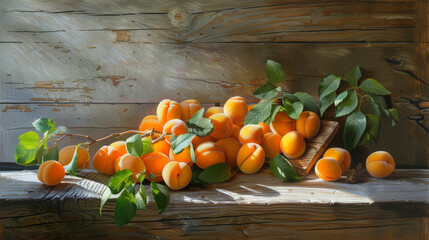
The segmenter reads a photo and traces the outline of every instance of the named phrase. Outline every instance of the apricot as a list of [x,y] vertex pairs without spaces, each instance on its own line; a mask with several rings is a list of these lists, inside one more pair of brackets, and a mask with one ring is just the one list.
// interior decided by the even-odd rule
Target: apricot
[[[70,145],[63,148],[59,151],[58,162],[62,164],[61,165],[65,166],[69,164],[73,158],[76,148],[77,145]],[[89,168],[90,166],[90,162],[89,164],[90,157],[89,153],[87,149],[81,146],[80,145],[77,152],[78,156],[77,161],[77,169]]]
[[223,108],[224,113],[226,114],[232,119],[233,123],[238,125],[243,124],[244,121],[248,111],[247,104],[244,99],[244,98],[239,96],[236,96],[229,98],[226,102]]
[[160,141],[153,143],[154,152],[159,152],[164,154],[168,156],[169,155],[170,145],[165,139]]
[[273,158],[277,155],[281,153],[280,143],[282,138],[282,136],[276,133],[270,132],[265,134],[264,135],[263,148],[265,152],[266,157],[269,158]]
[[[165,134],[165,133],[169,133],[175,135],[180,135],[188,132],[188,128],[185,122],[179,119],[174,119],[170,120],[166,123],[165,124],[162,132]],[[170,144],[170,140],[171,136],[165,136],[166,141]]]
[[299,115],[299,119],[296,122],[296,130],[302,134],[304,138],[311,138],[315,136],[316,136],[319,131],[321,125],[319,116],[315,113],[310,111],[304,111]]
[[179,162],[173,161],[165,165],[165,166],[162,171],[162,177],[164,181],[169,188],[173,190],[178,190],[183,188],[187,186],[190,182],[192,178],[192,171],[190,167],[190,166],[183,162]]
[[195,149],[195,155],[196,163],[199,168],[204,169],[208,167],[217,163],[224,163],[225,161],[225,153],[223,148],[219,145],[213,142],[205,142],[201,144]]
[[260,126],[262,129],[264,134],[271,132],[272,132],[269,125],[268,126],[265,122],[261,122],[256,125]]
[[195,150],[201,143],[206,142],[210,142],[214,140],[212,139],[211,135],[206,135],[208,136],[201,137],[195,136],[192,140],[192,144]]
[[280,145],[281,150],[287,159],[288,158],[293,159],[302,156],[305,151],[306,147],[306,143],[303,137],[299,132],[295,131],[291,131],[284,135],[281,140]]
[[342,172],[346,172],[350,167],[351,163],[351,158],[350,154],[347,150],[340,148],[331,148],[327,150],[326,150],[323,156],[324,158],[327,157],[333,158],[338,161],[341,167],[342,171]]
[[232,137],[238,140],[239,138],[239,134],[241,130],[242,127],[239,126],[234,124],[233,126],[233,130],[230,137]]
[[149,115],[145,117],[144,117],[141,122],[139,126],[139,131],[145,132],[143,131],[149,131],[153,129],[157,131],[162,132],[163,128],[163,126],[155,115]]
[[51,186],[59,184],[63,179],[65,176],[65,170],[62,164],[54,160],[50,160],[42,163],[39,167],[37,176],[40,182],[41,182],[46,185]]
[[282,111],[277,113],[274,120],[270,123],[270,127],[271,131],[278,134],[282,136],[291,131],[295,131],[296,129],[296,120],[293,119],[289,117],[289,116],[286,112]]
[[207,110],[204,116],[206,118],[208,118],[213,115],[219,113],[223,113],[223,108],[221,107],[211,107],[208,109]]
[[112,143],[108,146],[114,148],[120,152],[121,156],[127,153],[128,153],[126,147],[126,142],[124,141],[117,141]]
[[237,167],[237,163],[236,158],[237,160],[237,155],[242,145],[236,138],[229,137],[231,138],[224,138],[217,141],[216,144],[220,145],[223,149],[225,153],[225,161],[232,169]]
[[335,181],[339,179],[341,177],[342,173],[341,167],[339,163],[336,159],[328,157],[325,157],[317,161],[315,168],[315,172],[317,176],[323,180],[328,181]]
[[395,162],[392,156],[392,155],[385,151],[377,151],[369,155],[366,161],[366,167],[369,174],[373,177],[379,178],[383,178],[388,176],[394,171],[395,167]]
[[93,157],[92,164],[95,170],[101,173],[108,175],[112,175],[116,172],[114,168],[115,162],[116,159],[124,155],[120,151],[113,147],[107,146],[103,146],[97,151]]
[[242,146],[239,151],[237,155],[237,159],[236,160],[238,168],[243,172],[247,174],[250,174],[255,173],[260,170],[264,163],[265,159],[265,153],[263,149],[260,145],[253,143],[247,143]]
[[169,99],[165,99],[160,102],[157,107],[157,117],[159,121],[162,125],[165,125],[169,120],[176,119],[180,119],[181,117],[181,112],[182,112],[180,104],[177,102]]
[[174,152],[172,148],[170,148],[169,157],[171,161],[183,162],[191,166],[192,168],[193,163],[192,158],[190,152],[190,147],[188,146],[181,152],[177,154],[174,154]]
[[181,119],[186,122],[187,121],[199,110],[202,108],[200,102],[194,99],[190,99],[188,100],[187,100],[180,102],[181,109],[182,111],[181,115]]
[[255,143],[261,145],[264,139],[264,134],[262,129],[260,126],[253,124],[249,124],[241,128],[239,135],[239,140],[241,144],[251,143]]
[[[162,175],[163,168],[167,165],[170,161],[168,157],[162,153],[158,152],[153,152],[142,156],[141,158],[143,162],[146,167],[146,179],[150,180],[151,181],[159,182],[163,180]],[[150,179],[150,176],[151,172],[154,176],[154,179]]]
[[115,165],[114,167],[116,172],[121,170],[128,169],[132,172],[133,180],[136,181],[136,174],[146,171],[146,167],[142,160],[138,157],[128,153],[120,157],[115,161]]
[[214,130],[211,134],[212,137],[218,139],[229,137],[232,133],[233,129],[233,123],[230,117],[224,113],[218,113],[208,117],[210,118],[213,125]]

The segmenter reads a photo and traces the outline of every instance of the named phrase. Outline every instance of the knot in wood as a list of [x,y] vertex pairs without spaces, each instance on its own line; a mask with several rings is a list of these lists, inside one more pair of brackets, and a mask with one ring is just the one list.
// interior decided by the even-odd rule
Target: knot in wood
[[177,27],[184,27],[188,25],[191,19],[190,18],[190,14],[186,9],[182,8],[177,8],[172,10],[168,13],[168,17],[170,21],[170,23]]

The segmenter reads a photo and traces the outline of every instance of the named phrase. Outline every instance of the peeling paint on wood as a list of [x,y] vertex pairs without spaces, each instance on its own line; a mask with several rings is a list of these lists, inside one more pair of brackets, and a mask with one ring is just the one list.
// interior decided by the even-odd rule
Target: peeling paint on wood
[[121,30],[123,31],[118,30],[114,30],[112,31],[116,33],[116,42],[129,42],[131,38],[131,36],[127,34],[131,31],[127,30]]

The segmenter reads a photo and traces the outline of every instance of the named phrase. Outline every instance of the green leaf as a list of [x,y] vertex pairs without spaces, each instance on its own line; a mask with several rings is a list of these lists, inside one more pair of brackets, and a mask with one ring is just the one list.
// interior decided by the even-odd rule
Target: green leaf
[[142,139],[140,134],[135,134],[127,139],[126,142],[126,146],[127,152],[134,156],[141,157],[143,154],[143,146]]
[[125,170],[121,170],[115,173],[111,178],[108,186],[110,190],[113,194],[117,194],[121,192],[124,188],[128,187],[133,181],[132,174],[131,170],[127,169],[123,169]]
[[336,97],[336,92],[332,92],[332,93],[328,95],[322,99],[320,101],[320,113],[322,117],[324,113],[334,102]]
[[272,106],[270,116],[264,121],[268,126],[270,123],[270,122],[274,121],[277,114],[282,108],[281,106],[275,103],[272,103]]
[[193,164],[194,163],[196,162],[195,153],[194,149],[193,144],[188,145],[190,146],[190,153]]
[[56,125],[54,121],[50,119],[46,118],[40,118],[33,122],[33,125],[39,132],[44,133],[47,131],[50,133],[54,131],[56,129]]
[[347,78],[348,82],[351,87],[357,87],[357,84],[362,75],[361,76],[361,71],[359,66],[355,66],[348,75]]
[[20,144],[24,147],[28,149],[32,149],[36,148],[39,144],[39,136],[36,132],[32,131],[30,131],[23,134],[18,137],[19,141]]
[[267,67],[267,77],[269,82],[274,83],[279,83],[283,81],[284,77],[284,72],[282,67],[281,64],[278,63],[268,59],[266,69]]
[[227,181],[231,176],[231,171],[228,164],[224,163],[218,163],[213,165],[212,165],[203,170],[198,176],[198,178],[204,182],[209,183],[219,183]]
[[387,108],[387,104],[385,98],[383,96],[379,96],[374,94],[369,93],[368,96],[372,97],[370,99],[374,100],[376,104],[377,104],[382,108],[386,109]]
[[192,119],[198,119],[203,118],[204,114],[204,108],[202,108],[198,110],[191,118]]
[[53,147],[55,148],[49,149],[47,150],[44,155],[42,161],[44,162],[49,160],[53,160],[58,161],[59,155],[58,146]]
[[345,91],[343,92],[337,96],[334,102],[335,107],[336,106],[344,100],[348,95],[348,91]]
[[146,190],[143,184],[143,182],[145,177],[144,173],[139,179],[140,184],[140,188],[136,195],[135,196],[136,201],[137,205],[137,209],[142,210],[146,209],[147,203],[147,195]]
[[375,114],[376,116],[380,116],[380,110],[378,105],[372,97],[368,95],[364,95],[369,98]]
[[43,144],[40,144],[37,149],[36,156],[36,160],[39,165],[41,165],[43,162],[43,158],[44,148]]
[[114,212],[114,218],[118,227],[120,227],[130,222],[135,215],[137,210],[137,204],[133,194],[126,190],[122,192],[121,196],[117,199]]
[[270,168],[274,175],[278,178],[286,182],[295,182],[299,181],[303,178],[297,174],[294,168],[285,157],[280,154],[270,160]]
[[101,196],[101,201],[100,205],[99,214],[102,215],[102,209],[105,204],[107,201],[112,195],[112,194],[109,188],[105,188],[107,189],[103,192],[102,198]]
[[293,94],[286,93],[284,96],[288,101],[292,103],[297,102],[301,102],[304,106],[304,111],[313,111],[311,112],[319,113],[318,109],[317,104],[313,98],[312,96],[307,93],[303,92],[297,92]]
[[341,79],[339,76],[332,74],[328,74],[324,79],[324,81],[320,82],[319,85],[319,91],[318,89],[319,97],[320,101],[327,96],[332,93],[336,91],[340,85]]
[[349,92],[347,96],[338,104],[337,109],[335,113],[335,117],[339,117],[344,116],[350,113],[355,110],[358,104],[358,99],[356,91],[357,90],[351,89],[347,91]]
[[15,150],[15,156],[16,162],[18,165],[22,165],[29,166],[37,164],[36,158],[37,148],[38,150],[37,145],[35,148],[29,149],[20,143],[18,143]]
[[299,116],[302,112],[304,108],[304,105],[300,102],[295,102],[291,104],[289,101],[285,101],[284,104],[284,108],[287,113],[288,113],[289,117],[290,117],[294,119],[299,119]]
[[264,101],[257,103],[247,114],[244,123],[244,125],[253,124],[257,124],[261,122],[266,120],[270,115],[272,106],[272,101]]
[[190,185],[201,186],[205,186],[207,183],[203,181],[198,178],[199,175],[203,170],[200,168],[195,164],[193,164],[192,168],[191,166],[192,174],[192,178],[190,184]]
[[392,109],[387,109],[388,112],[390,117],[392,120],[392,126],[395,126],[397,122],[398,123],[399,122],[399,118],[397,110],[394,108],[390,108]]
[[77,161],[78,157],[78,149],[82,143],[79,143],[75,149],[75,151],[73,157],[71,161],[68,165],[64,166],[65,171],[70,174],[74,176],[76,176]]
[[347,117],[344,130],[343,138],[344,144],[346,149],[350,151],[356,147],[362,135],[366,128],[366,118],[364,114],[360,111],[358,110],[353,113]]
[[377,80],[370,78],[369,78],[364,81],[363,81],[359,87],[360,88],[369,93],[375,94],[378,95],[388,95],[392,93],[389,91],[380,84]]
[[253,94],[256,97],[262,100],[270,100],[276,96],[280,91],[281,93],[281,89],[280,87],[276,87],[273,83],[269,82],[267,82],[267,83],[258,88]]
[[186,124],[188,128],[188,132],[192,133],[200,137],[203,137],[209,135],[214,129],[210,119],[206,118],[205,117],[204,119],[200,113],[204,113],[204,109],[202,108],[189,120],[186,123]]
[[146,137],[142,139],[143,151],[141,155],[142,156],[153,152],[154,150],[154,146],[153,148],[152,140],[148,137]]
[[68,130],[67,129],[65,126],[58,126],[53,133],[56,134],[63,134],[67,133]]
[[154,199],[157,206],[158,212],[159,214],[163,212],[168,206],[170,201],[170,193],[167,187],[161,184],[155,182],[151,182],[151,189],[152,195]]
[[378,141],[379,135],[380,117],[372,114],[367,114],[367,125],[366,129],[368,132],[372,140],[373,140],[376,142]]
[[196,136],[194,134],[190,133],[187,133],[180,135],[172,141],[171,142],[171,147],[173,150],[174,154],[178,154],[181,152],[192,143],[192,139]]

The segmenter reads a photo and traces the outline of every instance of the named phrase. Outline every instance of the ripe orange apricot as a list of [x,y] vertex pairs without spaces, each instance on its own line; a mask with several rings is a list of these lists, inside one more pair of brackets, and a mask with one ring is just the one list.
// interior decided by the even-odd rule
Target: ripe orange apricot
[[280,146],[281,150],[286,157],[287,158],[293,159],[302,156],[305,151],[306,147],[306,143],[303,137],[299,132],[295,131],[291,131],[284,135],[281,140]]
[[269,126],[270,125],[268,125],[264,122],[259,122],[261,123],[256,124],[262,128],[264,134],[271,132],[272,132]]
[[190,167],[190,166],[183,162],[179,162],[173,161],[171,162],[170,162],[163,168],[162,172],[162,176],[164,180],[164,181],[169,188],[173,190],[178,190],[183,188],[187,186],[190,182],[192,178],[192,171]]
[[195,150],[201,143],[206,142],[210,142],[214,140],[212,139],[211,135],[206,135],[208,136],[201,137],[195,136],[192,140],[192,144]]
[[392,156],[392,155],[385,151],[377,151],[369,155],[366,161],[366,167],[369,174],[374,177],[379,178],[383,178],[388,176],[394,171],[395,167],[395,162]]
[[201,144],[195,149],[195,155],[196,163],[199,168],[204,169],[208,167],[217,163],[221,163],[225,162],[225,153],[223,148],[219,145],[213,142],[205,142]]
[[[180,135],[188,132],[188,128],[185,122],[179,119],[173,119],[171,120],[170,120],[166,123],[165,124],[163,129],[163,133],[170,133],[174,135]],[[171,136],[165,136],[165,140],[166,139],[169,144]]]
[[291,131],[295,131],[296,129],[295,125],[297,121],[293,119],[289,117],[289,116],[286,112],[282,111],[277,113],[274,120],[270,124],[270,128],[273,132],[278,134],[282,136]]
[[200,102],[194,99],[190,99],[180,102],[181,110],[182,108],[181,118],[184,122],[188,121],[196,112],[202,108]]
[[279,134],[271,132],[264,134],[263,148],[265,152],[266,157],[269,158],[273,158],[277,155],[281,153],[280,143],[282,138]]
[[342,173],[341,167],[337,160],[333,158],[325,157],[317,161],[315,168],[315,172],[317,176],[323,180],[328,181],[335,181],[339,179],[341,177]]
[[230,98],[226,101],[226,102],[223,108],[224,113],[226,114],[232,119],[233,123],[239,125],[243,123],[247,114],[248,108],[247,109],[247,104],[244,99],[244,98],[239,96],[235,96]]
[[223,149],[225,153],[225,162],[229,165],[231,169],[233,169],[237,167],[237,163],[236,158],[237,160],[237,155],[242,145],[236,138],[229,137],[231,138],[224,138],[217,141],[216,144],[220,145]]
[[178,102],[168,99],[164,99],[158,104],[157,111],[157,115],[159,122],[163,125],[165,125],[169,120],[176,119],[180,119],[181,117],[181,112],[182,112],[180,104]]
[[230,137],[234,138],[238,140],[239,138],[239,134],[241,130],[242,127],[239,126],[234,124],[233,126],[233,130]]
[[264,134],[262,129],[260,126],[253,124],[249,124],[241,128],[239,135],[239,140],[241,144],[251,143],[255,143],[261,145],[264,139]]
[[148,115],[148,116],[144,117],[141,122],[139,126],[139,131],[148,131],[152,130],[152,128],[157,131],[162,132],[163,126],[159,121],[156,115]]
[[204,116],[206,118],[208,118],[213,115],[217,113],[223,113],[223,108],[221,107],[212,107],[208,108]]
[[211,134],[212,137],[218,139],[229,137],[232,133],[233,129],[233,123],[230,117],[224,113],[218,113],[208,117],[210,118],[213,125],[214,130]]
[[[163,180],[162,175],[162,171],[163,169],[170,161],[168,157],[162,153],[158,152],[153,152],[142,156],[141,158],[143,162],[146,167],[146,179],[150,180],[151,181],[159,182]],[[150,179],[150,176],[151,172],[154,176],[154,179]]]
[[154,152],[159,152],[165,154],[167,157],[169,154],[170,149],[170,145],[165,139],[160,141],[153,143]]
[[190,148],[188,145],[183,151],[178,154],[174,154],[174,152],[172,148],[170,148],[169,156],[170,160],[170,161],[183,162],[187,164],[192,167],[193,163],[192,158],[190,152]]
[[[61,165],[65,166],[69,164],[73,158],[76,148],[77,145],[71,145],[63,148],[59,151],[59,155],[58,162],[62,164]],[[77,161],[77,169],[89,168],[90,166],[90,162],[89,164],[90,157],[89,153],[87,149],[81,146],[80,145],[77,152],[78,156]]]
[[39,167],[38,172],[38,177],[39,181],[46,185],[51,186],[59,184],[63,179],[65,176],[65,170],[62,164],[54,160],[44,161]]
[[113,147],[107,146],[102,146],[95,154],[93,157],[92,163],[95,170],[101,173],[108,175],[112,175],[116,172],[114,168],[115,162],[116,159],[124,155],[120,151]]
[[136,181],[136,174],[146,171],[146,167],[142,160],[138,157],[128,153],[118,158],[115,162],[115,170],[116,172],[121,170],[128,169],[132,172],[133,180]]
[[315,136],[316,136],[319,131],[321,125],[319,116],[315,113],[310,111],[305,111],[300,114],[299,118],[296,122],[296,130],[302,134],[304,138],[311,138]]
[[336,159],[339,163],[341,167],[342,171],[342,172],[346,172],[350,167],[351,163],[351,158],[350,154],[346,149],[338,148],[330,148],[324,153],[323,158],[328,157]]
[[121,156],[127,153],[128,153],[126,147],[126,142],[124,141],[116,141],[112,143],[108,146],[114,148],[120,152]]
[[247,174],[250,174],[255,173],[260,170],[264,163],[265,159],[265,153],[263,149],[260,145],[253,143],[247,143],[242,146],[239,151],[237,155],[237,165],[239,169],[243,172]]

